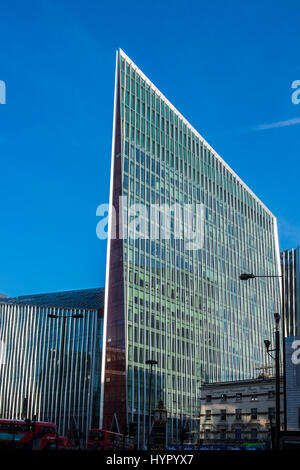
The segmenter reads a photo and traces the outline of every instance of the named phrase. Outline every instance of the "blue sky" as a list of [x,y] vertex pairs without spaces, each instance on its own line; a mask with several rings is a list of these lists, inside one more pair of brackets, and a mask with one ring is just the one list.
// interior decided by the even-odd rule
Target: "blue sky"
[[[299,23],[300,5],[298,1],[199,1],[105,2],[93,0],[12,0],[1,5],[0,26],[0,79],[5,81],[7,89],[6,105],[0,105],[0,154],[1,174],[0,197],[1,222],[0,227],[0,291],[9,295],[103,286],[105,275],[106,243],[96,238],[96,206],[108,201],[112,123],[115,51],[120,46],[262,200],[278,218],[281,250],[300,244],[299,196],[300,152],[300,124],[294,124],[300,116],[300,106],[292,103],[292,82],[300,79],[299,42]],[[287,120],[283,126],[275,124]]]

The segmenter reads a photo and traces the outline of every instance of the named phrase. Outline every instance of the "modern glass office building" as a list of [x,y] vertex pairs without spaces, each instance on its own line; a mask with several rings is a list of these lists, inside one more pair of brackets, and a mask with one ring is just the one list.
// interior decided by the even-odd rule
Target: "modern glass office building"
[[102,351],[103,309],[104,289],[85,290],[0,299],[0,337],[1,345],[0,378],[0,417],[10,419],[31,418],[36,416],[38,420],[56,423],[59,415],[59,435],[67,435],[85,441],[89,427],[99,425],[101,383],[100,378]]
[[285,337],[300,335],[300,245],[296,249],[286,250],[280,253],[282,270],[284,277],[284,298],[285,304],[284,308],[285,314]]
[[[143,448],[147,443],[149,395],[151,400],[150,408],[154,408],[161,397],[168,412],[168,443],[179,441],[180,426],[189,424],[190,430],[196,430],[200,411],[200,386],[203,381],[210,382],[249,379],[258,373],[253,369],[268,362],[263,345],[264,338],[272,336],[273,314],[280,306],[279,280],[261,279],[246,283],[239,282],[239,273],[246,272],[280,274],[280,264],[276,221],[275,217],[204,139],[120,49],[117,53],[116,69],[110,200],[109,231],[104,319],[104,338],[105,358],[102,371],[103,393],[102,398],[103,426],[107,428],[117,423],[121,431],[125,423],[137,422],[138,447]],[[133,204],[139,204],[139,229],[143,225],[145,236],[137,237],[131,236],[133,215],[138,207]],[[196,232],[199,227],[203,230],[198,247],[190,244],[191,228]],[[150,366],[145,363],[150,359],[158,362],[153,368],[152,390],[149,394]],[[190,217],[179,218],[174,206],[184,209],[189,206]],[[150,212],[155,204],[160,206],[159,212]],[[197,217],[198,212],[203,223],[198,226]],[[167,225],[167,210],[170,217]]]

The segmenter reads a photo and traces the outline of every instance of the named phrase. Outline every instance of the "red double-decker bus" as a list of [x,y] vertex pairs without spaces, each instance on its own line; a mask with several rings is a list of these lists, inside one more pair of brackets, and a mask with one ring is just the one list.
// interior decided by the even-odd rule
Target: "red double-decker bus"
[[5,449],[41,450],[48,450],[56,448],[56,424],[45,422],[30,422],[23,420],[16,420],[0,419],[0,450]]
[[129,436],[125,436],[125,437],[121,434],[101,429],[90,429],[88,435],[87,450],[133,450],[134,448],[133,438]]

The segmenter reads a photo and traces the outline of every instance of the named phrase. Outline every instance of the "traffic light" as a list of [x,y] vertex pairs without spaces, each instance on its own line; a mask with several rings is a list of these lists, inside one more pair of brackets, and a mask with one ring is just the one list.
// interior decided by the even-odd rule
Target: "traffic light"
[[187,435],[189,431],[188,427],[182,427],[180,430],[180,439],[183,444],[184,441],[187,437]]
[[13,422],[14,423],[10,423],[8,427],[9,433],[11,434],[15,434],[15,423]]
[[35,418],[35,416],[33,421],[32,422],[29,418],[25,419],[26,427],[26,431],[29,432],[33,432],[34,434],[36,426]]
[[33,421],[31,423],[31,429],[34,434],[36,430],[36,417],[34,414]]
[[27,418],[26,420],[25,418],[26,427],[26,431],[29,432],[31,431],[31,420]]
[[129,435],[131,436],[135,436],[136,434],[136,423],[132,422],[130,422],[129,425]]

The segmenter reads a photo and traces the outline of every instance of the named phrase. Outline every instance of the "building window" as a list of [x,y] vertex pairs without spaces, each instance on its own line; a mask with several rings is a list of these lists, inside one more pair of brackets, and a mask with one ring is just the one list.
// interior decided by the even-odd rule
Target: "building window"
[[206,402],[211,402],[212,400],[212,396],[210,395],[206,395]]
[[242,409],[236,409],[236,420],[241,420],[242,418]]
[[256,420],[257,418],[257,408],[252,408],[251,411],[251,418],[252,420]]
[[221,402],[223,402],[227,401],[227,395],[225,394],[221,394]]
[[210,430],[205,430],[205,439],[208,440],[210,439]]
[[275,392],[273,391],[268,391],[268,399],[274,399],[275,396]]
[[242,400],[242,393],[236,393],[236,400],[237,402],[241,402]]
[[251,429],[251,439],[257,439],[257,429],[253,429],[255,428]]
[[206,410],[205,419],[207,420],[211,420],[211,410]]
[[222,440],[226,440],[226,429],[221,429],[220,432],[220,439]]
[[251,401],[257,401],[258,400],[257,395],[256,393],[252,393],[251,396]]
[[235,432],[235,440],[241,440],[241,429],[236,429]]
[[224,421],[226,420],[226,409],[222,409],[220,410],[221,412],[221,420]]

